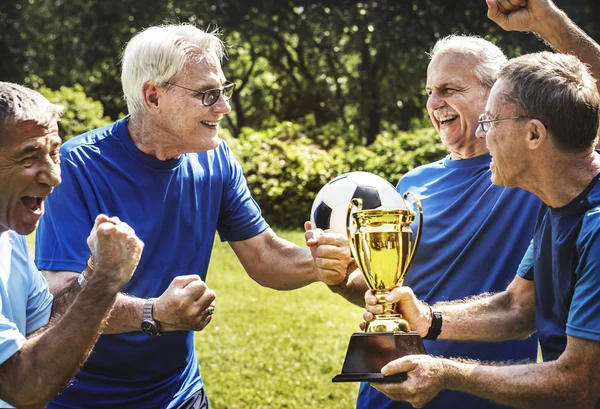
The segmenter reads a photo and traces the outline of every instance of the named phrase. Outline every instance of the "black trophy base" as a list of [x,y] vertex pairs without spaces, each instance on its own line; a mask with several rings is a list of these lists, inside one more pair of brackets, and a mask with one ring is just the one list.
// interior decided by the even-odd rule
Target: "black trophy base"
[[375,382],[392,383],[403,382],[407,378],[405,373],[388,376],[381,375],[381,368],[391,361],[406,355],[425,354],[425,349],[421,338],[417,332],[413,331],[408,333],[394,332],[370,333],[355,333],[351,337],[341,374],[339,374],[332,379],[333,382]]

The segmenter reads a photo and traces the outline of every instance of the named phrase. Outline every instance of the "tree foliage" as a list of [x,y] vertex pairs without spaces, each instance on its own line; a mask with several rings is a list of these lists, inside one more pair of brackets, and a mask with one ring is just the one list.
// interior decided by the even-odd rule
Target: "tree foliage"
[[[226,74],[239,85],[232,102],[235,111],[229,116],[228,127],[236,137],[244,127],[260,128],[280,120],[295,121],[312,114],[318,127],[333,122],[343,124],[362,144],[371,145],[382,131],[409,130],[412,119],[423,117],[425,98],[423,91],[428,58],[426,53],[439,38],[452,33],[471,33],[490,38],[504,48],[510,56],[546,48],[534,36],[522,33],[506,33],[486,18],[486,6],[484,0],[466,0],[459,2],[435,0],[391,0],[302,2],[287,0],[224,0],[216,3],[203,0],[127,0],[27,0],[5,0],[0,5],[1,52],[0,78],[22,83],[32,74],[39,76],[45,85],[53,89],[81,83],[87,95],[102,102],[109,117],[115,118],[126,110],[121,95],[118,60],[124,46],[132,35],[147,26],[169,22],[189,22],[203,28],[220,27],[229,46],[229,58],[225,65]],[[600,40],[600,5],[594,0],[556,0],[557,4],[594,38]]]

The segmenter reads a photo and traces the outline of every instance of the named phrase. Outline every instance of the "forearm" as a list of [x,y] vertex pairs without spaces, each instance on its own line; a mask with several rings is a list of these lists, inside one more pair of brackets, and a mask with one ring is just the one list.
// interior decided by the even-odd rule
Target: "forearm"
[[583,62],[588,64],[594,77],[598,80],[600,80],[600,46],[590,37],[574,23],[569,18],[563,11],[553,6],[548,12],[545,18],[541,20],[539,26],[535,28],[535,33],[557,50],[562,53],[575,55]]
[[317,281],[314,271],[313,259],[309,249],[301,248],[286,240],[279,237],[270,229],[249,240],[238,242],[231,242],[230,244],[250,277],[258,283],[263,286],[279,290],[290,290],[297,289]]
[[39,335],[29,338],[21,349],[0,367],[0,398],[20,408],[42,407],[66,385],[86,359],[102,328],[115,298],[114,292],[110,293],[101,286],[90,286],[77,295],[72,305],[54,325]]
[[521,408],[536,408],[545,409],[549,408],[578,409],[594,408],[595,398],[590,396],[585,392],[590,390],[589,385],[581,384],[581,376],[577,376],[575,371],[562,368],[558,361],[544,363],[509,366],[492,366],[461,362],[444,359],[447,389],[458,390],[509,406]]
[[[140,330],[143,312],[143,307],[146,300],[127,295],[122,293],[118,293],[112,311],[110,318],[103,332],[109,334],[137,331]],[[50,291],[54,296],[54,300],[51,323],[53,323],[70,305],[75,297],[82,289],[77,282],[78,274],[73,272],[63,271],[42,271],[48,282]]]
[[368,288],[363,278],[361,271],[358,269],[348,275],[347,280],[344,280],[341,284],[328,286],[330,290],[346,299],[348,301],[362,308],[365,306],[365,302],[364,295]]
[[498,342],[513,339],[521,339],[525,338],[535,331],[535,323],[534,312],[532,308],[523,308],[515,303],[510,293],[506,291],[495,295],[486,294],[458,302],[442,302],[433,306],[442,312],[443,321],[440,339],[446,339],[472,341]]

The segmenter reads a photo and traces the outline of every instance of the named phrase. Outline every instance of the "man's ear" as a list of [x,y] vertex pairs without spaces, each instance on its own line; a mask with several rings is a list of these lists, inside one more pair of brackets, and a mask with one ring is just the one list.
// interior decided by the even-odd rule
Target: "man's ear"
[[154,109],[158,107],[159,99],[162,89],[158,86],[152,82],[146,81],[142,86],[142,91],[144,107],[147,109]]
[[548,130],[542,122],[537,119],[531,119],[529,122],[527,134],[527,143],[530,149],[537,149],[547,142],[549,137]]

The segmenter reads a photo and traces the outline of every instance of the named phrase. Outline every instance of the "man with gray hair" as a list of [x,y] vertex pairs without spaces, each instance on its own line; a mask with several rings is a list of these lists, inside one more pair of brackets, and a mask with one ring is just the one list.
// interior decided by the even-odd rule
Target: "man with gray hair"
[[44,210],[44,203],[48,196],[60,182],[58,120],[64,108],[52,104],[37,92],[16,84],[0,82],[0,408],[42,407],[67,384],[86,358],[100,333],[118,292],[134,273],[143,245],[127,225],[103,215],[97,217],[87,240],[89,261],[83,269],[85,273],[85,288],[81,289],[77,280],[69,281],[62,293],[51,296],[45,279],[38,271],[29,255],[24,235],[33,233]]
[[[60,292],[85,264],[88,251],[79,242],[94,221],[89,216],[98,212],[113,214],[132,225],[146,244],[138,272],[118,297],[108,325],[89,360],[69,387],[50,404],[49,408],[83,407],[88,408],[209,408],[204,389],[194,348],[194,331],[201,331],[210,323],[215,306],[215,293],[204,284],[216,231],[229,243],[249,275],[261,285],[288,291],[322,279],[327,283],[329,271],[316,267],[310,252],[278,237],[269,227],[251,196],[240,166],[225,142],[219,139],[219,123],[231,110],[229,102],[236,85],[227,81],[221,67],[224,47],[216,32],[208,33],[189,25],[170,25],[149,28],[134,36],[124,51],[122,66],[122,83],[130,114],[113,124],[69,140],[62,148],[63,183],[50,199],[37,236],[36,260],[47,275],[52,292]],[[346,270],[347,261],[335,265]]]
[[[532,282],[515,274],[519,268],[529,270],[529,263],[519,263],[528,248],[541,202],[534,195],[522,189],[494,185],[490,182],[492,158],[478,128],[478,118],[485,108],[488,95],[506,58],[496,45],[479,38],[466,36],[449,36],[438,41],[433,48],[427,74],[427,109],[433,125],[451,154],[442,160],[410,171],[398,182],[398,192],[412,191],[420,196],[424,212],[423,233],[418,251],[404,282],[421,299],[434,306],[423,311],[423,318],[429,325],[419,327],[428,353],[438,356],[456,356],[483,361],[497,361],[534,360],[536,356],[536,339],[528,333],[522,334],[526,341],[509,341],[499,334],[495,344],[486,344],[475,339],[447,338],[436,340],[442,331],[443,315],[440,311],[448,299],[486,299],[481,294],[502,292],[513,278],[521,295],[534,288]],[[558,9],[548,0],[521,1],[487,0],[489,17],[506,29],[543,31],[550,20],[554,28],[574,25],[568,20],[554,18]],[[445,390],[427,403],[426,408],[453,409],[496,408],[500,405],[457,391]],[[368,384],[362,384],[359,393],[357,408],[382,409],[411,407],[408,403],[395,402]],[[345,280],[341,276],[331,288],[360,306],[366,288],[359,274],[353,274]],[[563,51],[586,55],[586,49],[572,37],[557,35],[561,30],[555,31],[543,37]],[[491,318],[489,325],[502,325]],[[545,19],[551,13],[553,20]],[[534,25],[527,17],[536,20]]]
[[[477,300],[439,305],[445,318],[442,334],[444,339],[492,341],[524,337],[537,330],[544,363],[506,366],[420,355],[403,357],[388,364],[381,371],[386,375],[408,371],[408,380],[401,384],[376,384],[377,389],[394,399],[410,401],[415,407],[421,407],[443,389],[459,390],[510,406],[529,408],[600,408],[600,273],[600,155],[595,149],[600,118],[600,97],[595,80],[585,65],[574,56],[544,52],[518,57],[508,62],[500,72],[480,121],[481,134],[493,156],[491,179],[495,185],[521,187],[535,193],[544,203],[538,216],[533,243],[533,268],[521,271],[504,292]],[[422,334],[429,323],[427,317],[429,307],[419,302],[409,288],[396,288],[390,295],[391,301],[398,302],[405,318]],[[367,295],[370,312],[378,313],[375,296]]]
[[[483,140],[476,137],[479,117],[485,106],[489,92],[506,57],[497,46],[479,37],[454,35],[439,40],[432,49],[428,68],[426,89],[428,94],[427,108],[432,124],[451,153],[442,160],[416,168],[402,177],[397,186],[398,192],[412,191],[420,197],[424,212],[423,231],[419,247],[404,283],[430,305],[449,299],[458,299],[502,291],[514,275],[532,237],[535,220],[540,204],[536,197],[525,190],[494,186],[489,179],[491,157]],[[427,353],[443,356],[460,356],[481,361],[498,360],[535,360],[538,341],[533,337],[520,341],[511,341],[493,344],[436,340],[440,330],[435,322],[423,337]],[[438,409],[475,409],[501,407],[460,392],[445,391],[426,407]],[[401,408],[410,405],[392,401],[365,382],[359,392],[357,407],[370,409]],[[490,257],[489,248],[494,248],[494,257]]]

